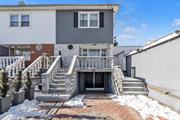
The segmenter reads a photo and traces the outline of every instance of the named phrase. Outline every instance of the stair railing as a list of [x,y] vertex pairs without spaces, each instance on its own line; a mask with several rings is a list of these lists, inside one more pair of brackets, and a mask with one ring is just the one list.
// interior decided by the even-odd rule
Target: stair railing
[[117,95],[121,95],[119,94],[123,92],[122,85],[124,77],[122,70],[119,66],[114,66],[114,71],[113,75],[114,73],[113,78],[113,82],[115,90],[115,92]]
[[48,66],[49,68],[53,60],[51,60],[55,58],[51,57],[48,56],[43,55],[41,55],[43,56],[40,56],[32,63],[25,69],[22,73],[23,78],[25,79],[27,71],[28,72],[29,72],[31,78],[35,78],[35,75],[37,75],[39,71],[40,73],[41,69],[48,69]]
[[[9,64],[11,64],[5,67],[5,71],[7,72],[9,80],[10,79],[11,79],[15,77],[19,70],[23,70],[25,67],[25,58],[23,57],[13,57],[15,58],[11,57],[10,56],[11,60],[7,63]],[[15,61],[12,63],[10,62]]]
[[76,65],[77,61],[77,56],[75,56],[77,55],[73,56],[73,58],[68,71],[66,74],[68,78],[69,79],[65,81],[66,83],[66,93],[72,95],[76,92],[78,88],[76,87],[78,87],[77,84],[77,74],[76,69],[77,65],[76,67],[77,63]]
[[3,56],[1,57],[0,58],[0,69],[2,69],[12,64],[20,58],[23,56]]
[[25,58],[24,57],[20,57],[20,58],[10,65],[5,68],[5,70],[8,74],[8,78],[10,79],[15,77],[17,74],[19,70],[23,70],[25,67]]
[[42,79],[42,89],[44,93],[48,93],[49,91],[49,87],[58,70],[59,67],[60,69],[61,65],[61,56],[57,56],[56,58],[55,56],[55,59],[49,68],[46,73],[44,73],[41,75]]

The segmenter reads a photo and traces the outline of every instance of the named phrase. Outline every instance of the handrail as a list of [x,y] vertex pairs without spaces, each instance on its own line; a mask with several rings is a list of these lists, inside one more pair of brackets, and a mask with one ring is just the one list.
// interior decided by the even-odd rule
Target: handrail
[[78,56],[79,68],[82,69],[113,69],[114,65],[114,57],[112,56]]
[[31,64],[22,72],[23,77],[25,77],[27,72],[31,73],[30,74],[30,76],[31,78],[35,76],[40,70],[41,69],[47,69],[51,66],[52,60],[51,59],[55,57],[51,57],[43,55],[41,56],[40,56]]
[[17,60],[23,56],[1,56],[0,59],[0,68],[4,68],[7,67],[7,66],[12,64]]
[[61,60],[60,62],[61,58],[60,60],[61,56],[57,56],[53,62],[50,67],[47,71],[47,72],[42,74],[41,77],[42,75],[42,88],[45,93],[48,93],[49,87],[50,84],[52,80],[55,76],[58,69],[61,65]]
[[14,78],[18,72],[18,70],[23,70],[25,67],[25,58],[23,57],[21,57],[12,64],[6,67],[5,69],[8,74],[9,79],[10,78]]
[[68,71],[66,74],[67,75],[68,75],[72,74],[73,70],[74,67],[77,59],[77,55],[73,56],[73,58]]
[[114,76],[113,80],[115,87],[116,91],[116,95],[117,93],[118,95],[123,92],[122,85],[122,84],[124,77],[122,70],[122,69],[117,66],[115,66],[114,69]]
[[[66,74],[69,78],[70,79],[66,80],[66,93],[73,95],[76,91],[77,89],[77,81],[76,74],[77,74],[75,70],[76,66],[74,65],[76,65],[77,55],[74,55],[71,63],[68,71]],[[75,77],[73,76],[75,73]]]

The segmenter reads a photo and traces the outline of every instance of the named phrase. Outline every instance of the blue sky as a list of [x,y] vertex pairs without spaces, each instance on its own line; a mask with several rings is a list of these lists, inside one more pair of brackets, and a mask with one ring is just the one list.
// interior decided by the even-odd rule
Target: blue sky
[[[116,35],[118,40],[119,44],[124,46],[129,45],[143,45],[147,43],[149,41],[154,40],[170,33],[171,33],[177,29],[180,29],[180,0],[25,0],[26,4],[100,4],[113,3],[117,3],[121,5],[121,7],[118,13],[117,12],[114,28],[114,35]],[[0,0],[0,5],[2,5],[17,4],[19,0]]]

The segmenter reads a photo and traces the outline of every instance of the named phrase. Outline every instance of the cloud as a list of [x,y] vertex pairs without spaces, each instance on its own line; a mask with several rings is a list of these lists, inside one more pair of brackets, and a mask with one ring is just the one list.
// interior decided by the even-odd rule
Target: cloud
[[175,27],[180,26],[180,18],[176,18],[178,19],[174,19],[172,25],[173,26],[177,26]]
[[135,35],[129,34],[120,34],[118,37],[119,40],[131,40],[135,39]]
[[149,26],[147,24],[143,23],[142,25],[141,23],[141,28],[144,29],[145,29]]
[[126,33],[134,33],[138,30],[136,28],[131,26],[126,26],[128,27],[125,27],[123,31]]

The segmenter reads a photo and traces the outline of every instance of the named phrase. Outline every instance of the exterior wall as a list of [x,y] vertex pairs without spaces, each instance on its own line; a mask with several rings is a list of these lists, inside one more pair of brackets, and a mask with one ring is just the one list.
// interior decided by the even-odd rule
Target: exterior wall
[[[80,49],[82,48],[86,49],[84,48],[89,49],[98,49],[103,48],[107,49],[107,53],[108,57],[110,53],[109,54],[110,45],[106,44],[95,44],[97,45],[89,44],[56,44],[55,46],[54,53],[55,55],[59,55],[59,52],[61,52],[62,58],[62,63],[64,67],[68,67],[69,66],[74,55],[75,55],[79,56],[80,54]],[[73,49],[69,50],[71,49],[68,49],[68,45],[73,45]]]
[[41,50],[37,50],[36,46],[38,46],[36,44],[32,44],[30,49],[31,53],[31,62],[32,62],[44,53],[49,54],[47,55],[53,56],[54,54],[54,44],[42,44],[42,46]]
[[[53,44],[55,43],[56,35],[56,12],[54,11],[35,11],[31,10],[33,11],[0,11],[0,44]],[[11,14],[29,14],[30,16],[30,27],[10,27],[10,22],[9,18]]]
[[9,49],[5,47],[1,46],[0,47],[0,56],[8,56],[9,54]]
[[70,44],[56,44],[55,47],[54,51],[55,55],[59,55],[59,52],[61,52],[62,57],[62,61],[63,67],[68,67],[69,66],[74,55],[79,55],[79,44],[71,44],[73,45],[73,49],[69,50],[71,49],[68,49],[68,45]]
[[56,32],[56,43],[59,44],[80,44],[97,43],[108,43],[112,44],[113,42],[113,12],[111,11],[101,11],[99,12],[104,12],[104,27],[102,28],[74,28],[74,12],[79,12],[77,11],[57,11],[56,16],[56,26],[57,24]]
[[123,71],[126,71],[126,67],[127,65],[126,60],[127,62],[126,57],[125,55],[132,51],[141,47],[143,46],[116,46],[112,48],[111,51],[111,53],[114,57],[115,55],[116,61],[116,65],[120,65],[121,66]]
[[[137,77],[144,78],[147,82],[148,84],[153,85],[168,91],[172,94],[173,94],[180,97],[180,37],[175,40],[172,40],[165,43],[149,49],[145,51],[135,54],[131,56],[132,62],[132,66],[130,67],[135,67],[135,72],[136,70],[135,76]],[[156,99],[160,99],[160,101],[166,104],[169,104],[168,97],[165,101],[162,97],[162,99],[157,95],[153,95],[152,90],[150,90],[150,97],[152,94],[152,97]],[[178,108],[180,111],[180,100],[176,101],[173,101],[177,103],[171,104],[174,107]]]

